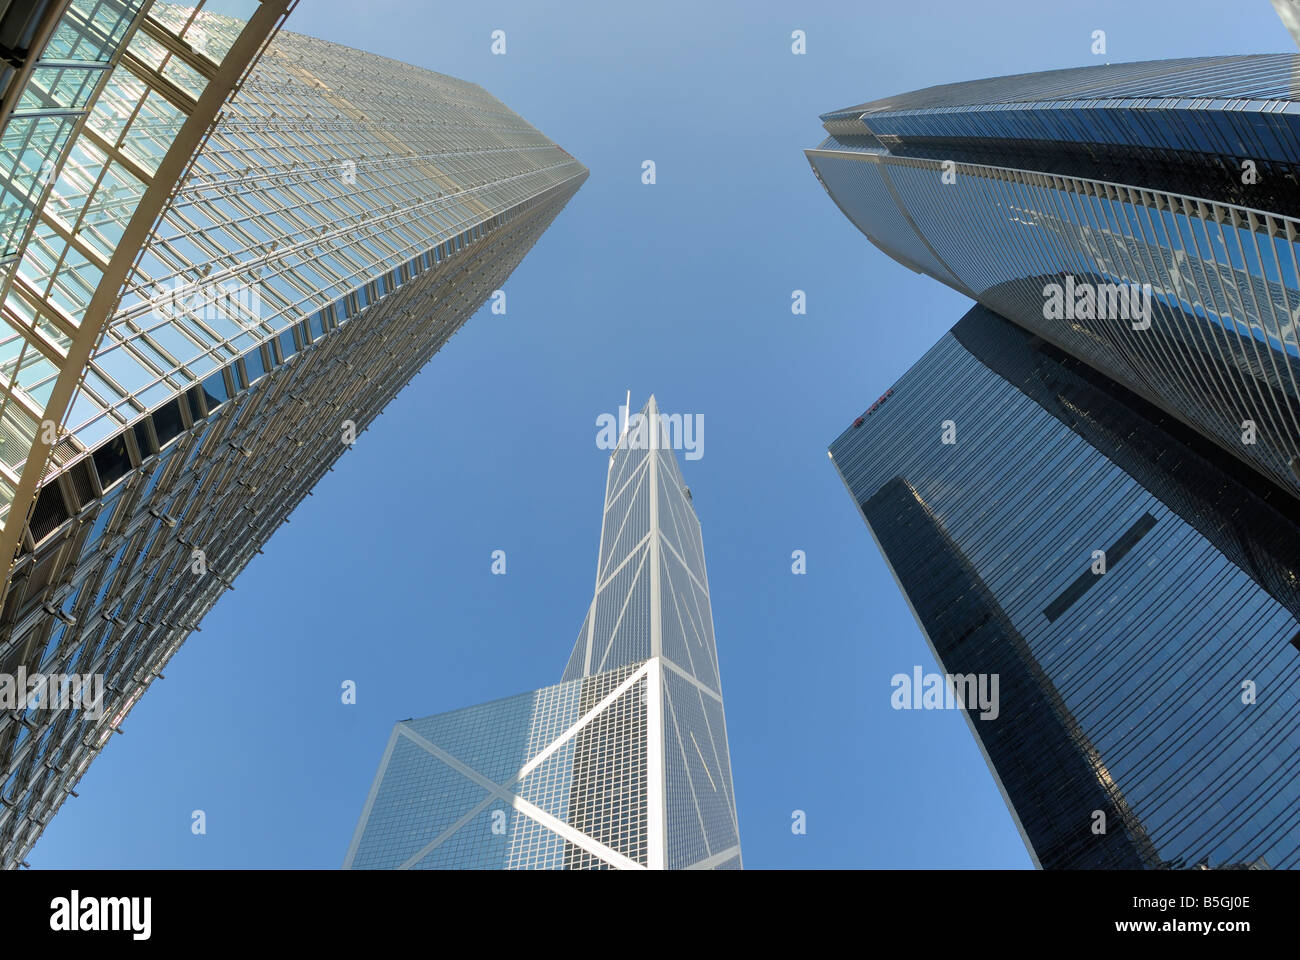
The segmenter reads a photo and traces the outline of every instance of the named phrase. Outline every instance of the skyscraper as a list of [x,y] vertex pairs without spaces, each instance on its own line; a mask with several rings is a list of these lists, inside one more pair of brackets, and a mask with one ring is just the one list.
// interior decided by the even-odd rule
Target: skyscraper
[[954,676],[997,675],[1000,703],[989,719],[969,700],[968,720],[1035,862],[1044,867],[1300,866],[1300,608],[1295,571],[1300,569],[1300,513],[1286,495],[1164,412],[1021,328],[978,305],[892,387],[886,398],[832,443],[831,456],[893,572],[942,670]]
[[[1279,54],[1116,64],[944,85],[828,113],[822,119],[829,137],[807,155],[819,179],[849,219],[891,257],[956,289],[1061,348],[1200,431],[1295,495],[1300,495],[1300,251],[1300,55]],[[1242,443],[1247,422],[1252,442]]]
[[995,716],[968,709],[972,730],[1036,863],[1045,867],[1300,867],[1298,680],[1300,676],[1300,353],[1297,349],[1300,129],[1295,118],[1300,56],[1275,55],[1111,65],[946,85],[826,114],[828,138],[807,156],[822,184],[849,219],[892,258],[979,301],[969,314],[832,444],[831,455],[941,665],[951,677],[999,676],[1001,701]]
[[609,464],[594,596],[559,685],[396,725],[354,834],[344,868],[565,868],[740,868],[741,853],[700,524],[671,449],[669,424],[652,396],[643,410],[630,418]]
[[1280,18],[1297,44],[1300,45],[1300,0],[1271,0]]
[[[8,705],[0,716],[0,866],[16,864],[168,659],[302,498],[392,398],[503,282],[587,176],[584,166],[476,85],[309,37],[276,32],[287,3],[251,3],[248,20],[147,0],[75,0],[53,5],[73,24],[53,27],[4,132],[5,156],[28,193],[10,207],[3,312],[10,331],[0,428],[0,493],[4,548],[11,556],[0,623],[0,678],[36,674],[103,678],[101,703]],[[61,140],[37,156],[29,145],[46,114],[23,120],[20,107],[67,94],[78,108]],[[84,81],[67,60],[87,58]]]

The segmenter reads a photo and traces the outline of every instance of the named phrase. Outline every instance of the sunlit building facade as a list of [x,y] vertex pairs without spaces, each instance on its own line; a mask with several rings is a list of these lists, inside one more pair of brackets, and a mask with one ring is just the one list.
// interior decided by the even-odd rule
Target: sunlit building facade
[[[935,278],[1058,346],[1184,421],[1294,494],[1300,491],[1300,55],[1274,54],[1106,65],[943,85],[824,114],[827,139],[807,157],[831,197],[874,244],[911,269]],[[1110,295],[1136,284],[1139,309],[1127,310]],[[1068,289],[1070,308],[1052,313],[1051,290]]]
[[1300,0],[1271,0],[1279,16],[1297,45],[1300,45]]
[[609,462],[595,592],[560,684],[496,701],[395,725],[343,866],[363,869],[740,869],[739,835],[701,529],[653,396],[641,413],[628,418],[628,428]]
[[9,328],[0,427],[0,535],[11,556],[0,623],[0,673],[102,675],[105,693],[101,710],[26,708],[0,714],[0,866],[15,866],[169,658],[309,490],[394,396],[505,280],[587,176],[582,165],[477,85],[278,29],[288,3],[222,1],[219,13],[166,3],[81,1],[57,5],[68,17],[105,18],[93,31],[99,46],[76,45],[62,27],[49,32],[50,74],[36,57],[29,86],[48,98],[65,92],[69,51],[85,53],[87,80],[75,90],[80,111],[63,140],[47,135],[48,165],[15,140],[22,98],[4,130],[5,160],[26,173],[25,195],[7,204],[3,313]]

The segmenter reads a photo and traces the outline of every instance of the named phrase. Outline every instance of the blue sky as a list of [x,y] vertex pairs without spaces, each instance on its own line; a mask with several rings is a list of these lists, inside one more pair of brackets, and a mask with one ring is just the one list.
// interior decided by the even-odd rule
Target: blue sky
[[[965,723],[956,712],[891,710],[891,675],[934,666],[917,627],[827,457],[826,445],[968,309],[963,297],[886,259],[837,212],[801,155],[821,140],[820,112],[937,83],[1100,62],[1295,49],[1267,0],[1056,3],[711,2],[435,4],[410,0],[368,0],[361,17],[352,1],[305,0],[288,27],[480,83],[586,164],[592,176],[506,285],[508,314],[480,311],[392,404],[239,578],[127,720],[28,857],[34,867],[336,867],[340,865],[393,723],[558,682],[593,588],[607,452],[596,448],[596,417],[655,392],[663,410],[704,415],[704,457],[681,465],[703,527],[746,867],[1028,867],[1030,862]],[[1094,29],[1107,31],[1107,57],[1089,53]],[[792,290],[807,291],[808,315],[791,315]],[[494,549],[507,551],[508,575],[490,575]],[[490,33],[506,30],[507,55],[490,55]],[[791,55],[792,30],[807,32],[807,55]],[[807,835],[791,834],[792,810],[807,811]],[[206,811],[207,835],[190,833],[192,810]],[[342,681],[357,682],[358,704],[340,703]],[[807,575],[791,574],[794,549],[807,551]],[[641,184],[643,160],[655,160],[657,183]]]

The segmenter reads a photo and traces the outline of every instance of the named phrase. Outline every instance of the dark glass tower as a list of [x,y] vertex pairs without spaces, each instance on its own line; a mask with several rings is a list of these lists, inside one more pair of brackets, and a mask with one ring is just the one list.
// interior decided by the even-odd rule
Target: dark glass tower
[[[968,719],[1033,857],[1042,867],[1300,867],[1300,518],[1290,497],[1164,412],[1041,339],[977,305],[895,385],[885,399],[833,442],[831,456],[891,568],[941,666],[948,674],[998,674],[1001,708],[991,720],[972,707]],[[1104,573],[1097,573],[1096,550],[1105,552]]]

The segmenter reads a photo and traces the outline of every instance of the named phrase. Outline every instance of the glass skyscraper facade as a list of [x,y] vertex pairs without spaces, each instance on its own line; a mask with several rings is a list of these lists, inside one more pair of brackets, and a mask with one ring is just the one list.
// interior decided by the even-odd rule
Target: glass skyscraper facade
[[1300,45],[1300,0],[1272,0],[1274,6],[1284,24],[1297,44]]
[[[4,132],[4,161],[28,172],[26,200],[5,207],[13,250],[0,265],[8,340],[0,430],[0,501],[5,549],[13,552],[0,619],[0,673],[102,675],[102,710],[25,708],[0,714],[0,866],[17,864],[124,717],[203,616],[350,443],[507,277],[586,178],[585,167],[477,85],[279,29],[286,3],[221,2],[220,13],[166,3],[78,0],[50,6],[72,21],[51,28],[46,73],[38,56],[26,88],[47,98],[72,92],[81,109],[63,139],[43,134],[51,164],[11,137],[23,131],[19,100]],[[76,68],[91,76],[70,90]]]
[[1300,166],[1300,56],[1268,55],[1109,65],[944,85],[825,114],[826,141],[806,153],[817,177],[846,216],[890,257],[965,294],[980,304],[832,444],[831,455],[942,667],[950,676],[997,675],[1002,701],[996,718],[969,709],[971,727],[1033,858],[1041,867],[1300,867],[1300,709],[1295,690],[1300,674],[1300,385],[1297,173]]
[[[1048,340],[1188,423],[1294,494],[1300,495],[1300,189],[1300,55],[1258,55],[1110,65],[945,85],[829,113],[822,118],[829,137],[807,157],[839,208],[881,249],[913,270],[928,274]],[[1098,296],[1135,284],[1142,292],[1142,317],[1112,301],[1049,317],[1045,307],[1048,285]],[[1255,441],[1241,442],[1247,422]]]
[[[968,719],[1036,863],[1048,868],[1300,867],[1300,627],[1295,571],[1300,569],[1300,516],[1288,497],[1161,410],[1032,334],[978,305],[892,387],[887,399],[831,444],[834,461],[946,674],[999,676],[999,711],[988,720],[971,704]],[[1104,572],[1099,574],[1095,551],[1104,551]]]
[[396,724],[359,822],[344,868],[739,869],[741,852],[701,529],[670,444],[673,430],[652,397],[641,413],[629,417],[619,446],[610,456],[594,595],[560,684],[490,703]]

